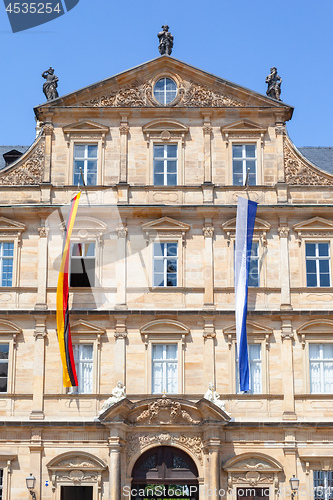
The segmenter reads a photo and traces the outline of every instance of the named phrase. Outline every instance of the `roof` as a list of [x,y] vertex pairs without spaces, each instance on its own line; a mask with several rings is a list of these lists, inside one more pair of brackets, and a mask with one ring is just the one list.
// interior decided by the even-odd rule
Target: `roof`
[[297,148],[303,156],[320,169],[330,174],[333,174],[333,147],[299,147]]
[[3,157],[4,154],[12,150],[16,150],[22,153],[23,153],[31,146],[23,146],[16,145],[12,146],[0,146],[0,170],[4,168],[6,165],[5,161]]

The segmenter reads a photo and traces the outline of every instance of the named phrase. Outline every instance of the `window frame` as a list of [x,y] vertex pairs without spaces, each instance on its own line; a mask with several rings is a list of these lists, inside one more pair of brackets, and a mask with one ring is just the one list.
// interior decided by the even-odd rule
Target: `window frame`
[[[174,187],[178,185],[178,181],[179,173],[178,174],[179,166],[178,168],[179,160],[179,146],[177,142],[163,143],[159,144],[155,142],[153,144],[153,187]],[[169,159],[172,161],[176,161],[176,184],[167,184],[168,176],[168,163]],[[160,184],[155,184],[155,161],[163,161],[163,177],[164,183],[159,185]],[[165,155],[168,146],[177,146],[177,154],[175,158],[166,156]],[[164,150],[164,156],[160,158],[155,156],[154,152],[155,150],[155,146],[163,146]]]
[[[153,256],[152,263],[153,268],[152,271],[152,286],[155,290],[155,288],[163,288],[161,289],[168,288],[177,288],[179,281],[179,241],[154,241],[152,244],[152,252]],[[155,245],[159,245],[177,244],[177,253],[176,257],[172,256],[165,255],[167,252],[167,247],[165,247],[164,255],[160,258],[159,256],[155,256]],[[167,264],[168,260],[176,260],[176,286],[169,285],[167,284],[168,268]],[[163,262],[163,277],[164,285],[154,285],[155,279],[155,262],[156,258],[159,262],[160,259]],[[167,257],[171,257],[170,259]]]
[[[160,138],[151,139],[149,143],[149,163],[148,176],[147,183],[155,189],[163,189],[161,190],[173,189],[183,185],[184,183],[184,145],[183,141],[181,137],[174,137],[170,138],[170,144],[168,140],[158,137]],[[177,145],[177,183],[174,185],[154,185],[154,146],[161,145],[165,146],[170,145]]]
[[[258,186],[258,151],[256,143],[250,144],[252,143],[243,143],[245,142],[238,143],[234,140],[231,145],[232,149],[232,185],[236,187],[237,186],[244,186],[247,174],[247,170],[246,165],[247,160],[251,161],[255,161],[255,184],[249,184],[249,186]],[[239,185],[234,183],[234,160],[238,161],[237,160],[237,156],[236,159],[233,154],[234,150],[234,146],[242,146],[242,156],[238,160],[242,162],[242,166],[243,184]],[[255,145],[255,158],[246,157],[246,146],[250,145]],[[243,156],[245,151],[245,157]],[[244,169],[245,166],[245,171]]]
[[0,393],[0,398],[2,394],[15,394],[15,379],[16,373],[15,373],[17,357],[17,336],[22,333],[22,330],[13,323],[6,320],[0,320],[0,327],[1,331],[0,336],[0,344],[9,344],[8,355],[8,361],[7,384],[7,391]]
[[233,145],[256,145],[256,184],[249,187],[255,188],[263,184],[263,173],[262,171],[263,157],[262,139],[259,137],[254,136],[249,138],[242,137],[240,133],[238,137],[228,137],[228,162],[229,168],[227,169],[226,180],[227,185],[231,186],[236,189],[238,188],[242,188],[242,186],[235,185],[233,182]]
[[[152,341],[151,346],[151,394],[179,394],[179,377],[178,373],[179,369],[179,360],[178,351],[179,347],[177,342],[164,342],[166,343],[156,342]],[[156,345],[167,347],[165,346],[175,345],[177,348],[177,356],[174,360],[170,360],[162,358],[161,362],[163,367],[166,367],[169,361],[174,363],[176,359],[177,371],[177,381],[178,391],[174,393],[175,392],[166,392],[166,389],[163,389],[161,393],[157,392],[154,392],[154,358],[153,356],[154,346],[158,346]],[[167,378],[166,375],[166,368],[163,368],[163,378],[162,385],[166,387]],[[163,352],[164,355],[164,349]]]
[[[160,75],[154,82],[152,86],[152,96],[159,106],[164,107],[171,106],[176,100],[178,96],[179,92],[179,86],[177,82],[174,78],[169,75]],[[175,96],[169,103],[165,102],[161,102],[156,98],[155,93],[155,87],[158,82],[163,79],[165,80],[164,84],[168,78],[170,80],[175,84],[176,88],[176,92]],[[165,84],[164,87],[164,101],[166,96]]]
[[3,289],[12,290],[18,287],[20,279],[21,258],[22,236],[22,232],[24,232],[26,228],[24,224],[4,217],[0,217],[0,242],[7,243],[14,243],[13,256],[13,264],[12,285],[2,287],[2,282],[0,282],[0,288]]
[[[0,287],[3,288],[12,288],[13,284],[14,272],[14,260],[15,242],[13,241],[4,241],[0,238]],[[7,260],[11,259],[12,265],[12,269],[11,273],[12,275],[11,284],[9,285],[2,285],[3,275],[3,261],[7,259]],[[4,245],[6,245],[7,244],[12,244],[13,246],[12,251],[13,249],[13,254],[14,255],[10,256],[3,255],[4,249]]]
[[[87,360],[92,363],[92,374],[91,376],[92,378],[91,382],[92,390],[91,392],[87,392],[79,391],[79,386],[75,387],[71,387],[69,392],[72,394],[91,394],[95,391],[93,391],[94,381],[94,367],[95,369],[94,360],[94,344],[92,343],[84,342],[80,341],[82,342],[77,342],[73,343],[73,347],[74,361],[75,359],[75,347],[79,347],[79,351],[81,346],[85,346],[89,346],[88,345],[92,347],[92,356],[91,360]],[[76,372],[78,380],[78,384],[79,382],[79,378],[80,374],[78,372],[77,367],[77,363],[79,366],[84,363],[79,358],[78,362],[75,362],[76,368]]]
[[[76,237],[72,238],[71,239],[70,244],[70,248],[69,271],[68,275],[69,283],[69,287],[72,289],[84,288],[85,289],[92,289],[96,287],[96,273],[98,265],[97,264],[97,255],[96,249],[97,251],[97,245],[95,240],[86,239],[83,241],[76,241]],[[93,286],[85,287],[76,286],[70,285],[71,276],[72,264],[72,258],[76,259],[74,260],[80,260],[76,256],[72,256],[72,249],[75,244],[79,244],[83,245],[87,244],[91,244],[93,243],[94,244],[95,252],[95,254],[93,258],[90,256],[84,257],[90,260],[94,258],[95,262],[94,284]]]
[[[259,395],[263,394],[263,346],[261,341],[255,340],[256,341],[248,342],[248,346],[251,345],[260,345],[260,373],[261,383],[260,381],[261,388],[261,392],[253,392],[250,387],[248,394]],[[235,342],[235,380],[236,394],[243,394],[239,389],[239,372],[238,368],[237,347],[237,343]],[[249,369],[251,365],[250,357],[249,358]],[[251,377],[250,379],[250,386],[251,384]],[[251,370],[249,370],[250,372],[251,374]]]
[[[323,288],[330,288],[332,285],[332,267],[331,262],[332,248],[331,239],[327,239],[326,241],[320,240],[317,238],[310,239],[309,237],[304,240],[303,251],[303,259],[304,265],[303,263],[304,273],[303,271],[305,282],[305,287],[308,288],[322,289]],[[328,252],[329,272],[330,284],[326,286],[320,286],[320,284],[316,286],[307,286],[307,274],[306,263],[307,259],[306,252],[306,248],[307,244],[313,244],[317,245],[321,243],[324,243],[328,245]],[[316,260],[316,270],[317,284],[318,282],[318,267],[317,262],[320,262],[318,258],[309,260]],[[320,273],[319,276],[320,279]]]
[[[76,185],[78,184],[74,184],[74,180],[75,162],[76,158],[79,158],[75,156],[75,147],[76,145],[85,146],[85,153],[84,157],[80,158],[81,159],[84,163],[83,175],[84,179],[85,185],[89,187],[97,186],[100,183],[98,183],[99,161],[99,146],[98,141],[94,142],[84,142],[76,140],[73,143],[73,168],[72,185]],[[85,166],[87,163],[89,159],[86,155],[88,148],[88,146],[97,146],[97,157],[92,158],[96,163],[96,184],[87,184],[87,179]],[[82,187],[84,185],[80,183],[78,185]]]

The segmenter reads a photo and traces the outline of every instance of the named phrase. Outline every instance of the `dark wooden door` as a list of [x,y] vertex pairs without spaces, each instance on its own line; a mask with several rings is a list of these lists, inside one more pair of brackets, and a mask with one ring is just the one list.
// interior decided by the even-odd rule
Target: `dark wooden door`
[[61,500],[93,500],[93,487],[91,486],[62,486],[61,489]]

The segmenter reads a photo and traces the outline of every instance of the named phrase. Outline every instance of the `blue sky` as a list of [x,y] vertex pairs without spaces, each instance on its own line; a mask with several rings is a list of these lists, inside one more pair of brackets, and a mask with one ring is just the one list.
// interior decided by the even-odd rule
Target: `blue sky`
[[296,146],[333,146],[332,128],[333,102],[332,30],[333,0],[308,1],[237,0],[227,2],[220,0],[177,0],[151,1],[80,0],[78,5],[65,15],[46,24],[20,33],[13,34],[2,1],[0,5],[0,57],[2,70],[0,80],[0,145],[30,144],[35,137],[33,107],[44,102],[41,73],[51,65],[59,79],[59,95],[68,93],[159,56],[157,35],[162,24],[168,23],[175,42],[172,56],[221,77],[262,93],[266,91],[265,78],[271,66],[276,66],[283,81],[281,99],[295,108],[293,119],[288,124],[288,132]]

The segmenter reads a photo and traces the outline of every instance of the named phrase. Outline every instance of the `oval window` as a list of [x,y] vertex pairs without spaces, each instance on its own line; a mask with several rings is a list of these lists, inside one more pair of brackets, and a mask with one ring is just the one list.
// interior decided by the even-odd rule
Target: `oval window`
[[175,82],[170,78],[165,77],[160,79],[156,82],[154,88],[154,97],[158,103],[163,105],[167,105],[174,101],[177,95],[177,86]]

